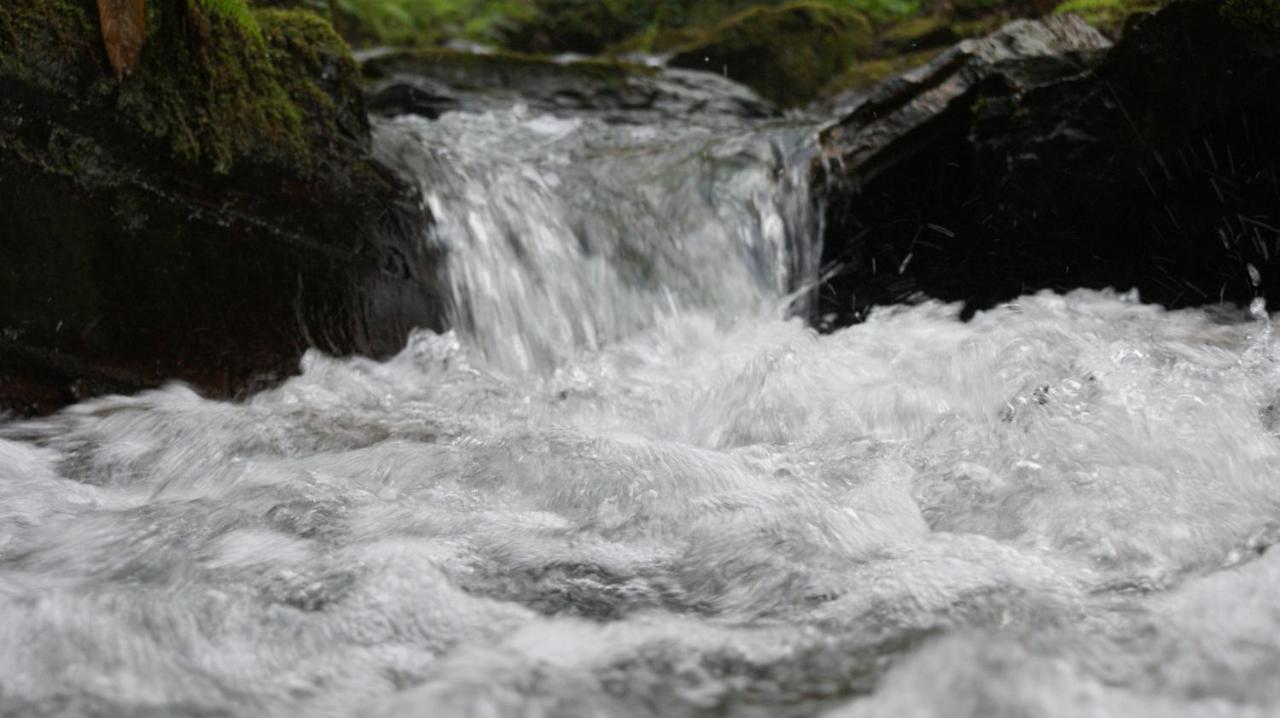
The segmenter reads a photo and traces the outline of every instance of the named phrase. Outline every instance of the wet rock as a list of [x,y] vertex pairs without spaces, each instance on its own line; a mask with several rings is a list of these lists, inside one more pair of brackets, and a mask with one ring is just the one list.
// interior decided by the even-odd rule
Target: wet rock
[[309,12],[251,9],[232,1],[213,5],[178,0],[149,1],[146,38],[135,73],[117,81],[101,42],[95,5],[87,0],[12,0],[0,8],[0,386],[0,409],[21,414],[44,413],[95,394],[132,391],[177,379],[216,397],[234,397],[295,373],[301,353],[312,346],[337,354],[387,355],[400,349],[410,328],[440,325],[440,302],[434,290],[437,259],[420,239],[428,218],[415,191],[370,158],[368,124],[355,63],[329,26]]
[[658,118],[736,119],[775,116],[778,110],[747,89],[715,75],[608,60],[562,60],[508,52],[477,53],[448,49],[374,52],[365,56],[362,67],[368,85],[370,110],[381,115],[418,114],[432,119],[447,111],[483,111],[505,109],[521,103],[534,112],[595,117],[614,122],[648,122]]
[[1224,11],[1228,6],[1206,0],[1183,0],[1154,15],[1136,17],[1122,41],[1108,51],[1100,36],[1069,15],[1015,23],[982,41],[966,41],[925,66],[876,89],[824,135],[824,177],[830,184],[823,263],[840,269],[821,291],[818,312],[840,323],[859,320],[869,307],[930,297],[965,302],[968,313],[1037,289],[1137,288],[1143,300],[1173,306],[1253,299],[1256,289],[1247,267],[1256,267],[1266,297],[1280,300],[1280,180],[1280,134],[1262,129],[1280,125],[1280,35]]

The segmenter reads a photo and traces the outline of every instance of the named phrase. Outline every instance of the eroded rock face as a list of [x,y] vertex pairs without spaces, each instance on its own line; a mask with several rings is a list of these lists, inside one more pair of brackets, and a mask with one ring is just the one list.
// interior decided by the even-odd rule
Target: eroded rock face
[[306,348],[381,356],[396,352],[414,326],[439,327],[443,314],[435,288],[438,259],[421,237],[430,220],[416,192],[370,157],[368,125],[354,61],[326,25],[309,15],[272,10],[222,17],[185,0],[149,2],[148,37],[136,73],[117,82],[100,41],[92,0],[14,0],[0,7],[0,412],[35,415],[95,394],[133,391],[180,379],[215,397],[235,397],[293,374]]
[[1108,51],[1100,37],[1066,17],[1013,24],[990,38],[963,43],[924,67],[877,89],[826,133],[823,175],[831,184],[823,262],[841,269],[822,291],[818,312],[839,324],[860,319],[869,307],[930,297],[965,302],[969,312],[1039,289],[1138,288],[1142,299],[1174,307],[1225,300],[1247,302],[1256,295],[1248,266],[1253,264],[1268,299],[1280,299],[1280,183],[1280,134],[1266,129],[1280,126],[1280,35],[1260,32],[1222,12],[1222,5],[1208,0],[1183,0],[1154,15],[1137,17],[1122,40]]

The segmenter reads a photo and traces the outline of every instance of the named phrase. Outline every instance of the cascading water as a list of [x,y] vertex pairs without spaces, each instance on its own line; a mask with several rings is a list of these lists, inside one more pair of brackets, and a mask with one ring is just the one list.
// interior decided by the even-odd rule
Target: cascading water
[[455,325],[494,367],[512,371],[551,370],[581,349],[594,349],[633,334],[683,310],[702,309],[728,317],[782,310],[785,292],[813,275],[817,216],[808,187],[809,162],[816,154],[816,131],[812,122],[777,123],[770,127],[725,126],[722,117],[705,124],[611,125],[591,118],[535,116],[518,107],[512,111],[447,115],[434,123],[412,116],[379,126],[380,155],[420,181],[437,221],[436,230],[449,253]]
[[784,313],[789,293],[813,277],[815,217],[805,184],[814,130],[803,123],[607,125],[592,119],[538,116],[519,109],[385,124],[379,150],[422,180],[449,258],[459,331],[418,335],[389,363],[307,356],[302,376],[239,405],[203,400],[183,387],[83,403],[51,418],[0,426],[0,715],[742,716],[1273,715],[1280,709],[1280,611],[1273,597],[1280,575],[1280,409],[1280,354],[1265,312],[1163,311],[1105,291],[1035,296],[959,323],[955,308],[934,304],[876,312],[868,323],[823,337]]

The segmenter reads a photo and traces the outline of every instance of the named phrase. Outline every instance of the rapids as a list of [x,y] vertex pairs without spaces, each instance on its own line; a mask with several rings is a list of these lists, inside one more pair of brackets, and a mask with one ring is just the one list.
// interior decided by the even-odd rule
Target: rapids
[[1280,348],[1266,313],[1218,309],[1169,312],[1111,292],[1039,294],[958,322],[958,307],[935,304],[877,310],[867,323],[822,336],[791,315],[815,275],[817,222],[807,183],[814,125],[796,119],[745,126],[622,124],[513,110],[385,122],[379,129],[380,153],[423,181],[437,225],[425,238],[448,251],[457,330],[414,335],[401,355],[385,363],[308,354],[301,376],[241,403],[208,402],[183,386],[86,402],[48,418],[0,425],[0,715],[505,716],[1135,716],[1275,715],[1280,709],[1280,552],[1268,548],[1280,539]]

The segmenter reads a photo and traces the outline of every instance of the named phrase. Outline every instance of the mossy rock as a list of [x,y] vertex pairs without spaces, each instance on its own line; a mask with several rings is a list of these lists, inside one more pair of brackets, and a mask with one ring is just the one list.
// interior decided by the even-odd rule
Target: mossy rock
[[879,44],[885,49],[892,52],[912,52],[952,44],[960,39],[949,17],[936,15],[922,15],[892,24],[879,34]]
[[661,28],[654,26],[639,34],[609,46],[601,53],[607,56],[623,56],[641,53],[666,53],[697,43],[705,38],[706,29],[692,28]]
[[359,135],[368,131],[361,128],[357,70],[342,40],[314,13],[300,10],[252,9],[238,0],[150,0],[147,10],[147,34],[138,68],[119,82],[108,70],[93,0],[8,0],[0,13],[0,76],[14,78],[59,95],[76,97],[100,107],[110,120],[137,134],[166,142],[176,157],[226,173],[242,159],[302,166],[312,164],[314,145],[331,145],[334,134]]
[[822,89],[821,96],[825,98],[836,98],[846,93],[865,90],[903,73],[927,63],[939,55],[941,48],[933,48],[920,51],[866,60],[858,62],[833,79]]
[[336,140],[363,146],[367,144],[370,130],[364,106],[360,71],[347,46],[327,21],[309,11],[259,10],[255,15],[264,35],[272,64],[277,68],[280,84],[299,113],[307,141],[312,147],[321,143],[331,145]]
[[5,0],[0,3],[0,412],[43,413],[87,396],[153,387],[176,378],[218,397],[238,396],[295,372],[304,349],[314,346],[333,354],[389,355],[403,347],[405,335],[414,326],[439,326],[443,314],[433,288],[438,260],[420,238],[430,218],[418,193],[371,158],[360,76],[348,49],[321,17],[307,10],[256,9],[236,0],[149,0],[146,41],[136,70],[119,81],[107,61],[94,0]]
[[1053,12],[1060,14],[1065,13],[1077,14],[1096,28],[1113,37],[1118,37],[1128,18],[1134,14],[1152,12],[1160,8],[1161,0],[1067,0],[1057,6]]
[[760,7],[735,15],[708,32],[702,40],[680,49],[670,62],[671,66],[705,70],[723,74],[753,89],[762,96],[783,106],[797,106],[814,98],[829,81],[870,50],[873,39],[871,23],[861,12],[835,9],[822,3],[803,2],[774,7]]

